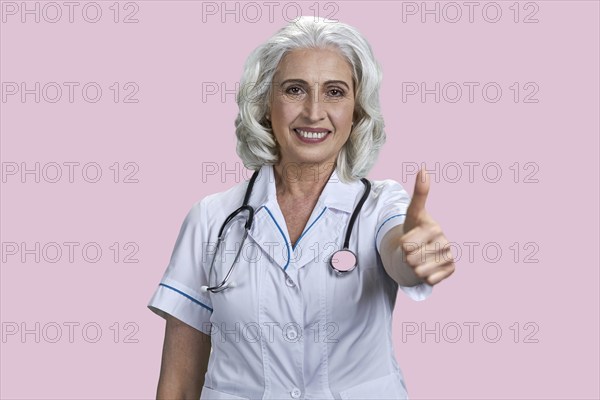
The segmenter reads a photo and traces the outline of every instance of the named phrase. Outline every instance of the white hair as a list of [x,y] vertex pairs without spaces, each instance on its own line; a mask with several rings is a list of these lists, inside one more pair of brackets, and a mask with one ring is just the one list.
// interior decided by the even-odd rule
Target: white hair
[[376,161],[380,148],[385,142],[384,123],[379,104],[379,92],[382,76],[380,67],[373,54],[371,47],[364,37],[354,28],[346,24],[321,18],[304,16],[281,29],[265,43],[254,50],[247,59],[240,83],[240,90],[237,95],[237,101],[239,112],[235,121],[237,141],[237,152],[246,168],[255,170],[264,165],[275,164],[279,161],[279,153],[270,122],[266,117],[269,112],[270,99],[274,74],[282,58],[289,52],[296,49],[317,48],[337,48],[351,66],[355,91],[355,106],[353,118],[354,124],[348,140],[341,149],[336,162],[339,177],[344,183],[365,177]]

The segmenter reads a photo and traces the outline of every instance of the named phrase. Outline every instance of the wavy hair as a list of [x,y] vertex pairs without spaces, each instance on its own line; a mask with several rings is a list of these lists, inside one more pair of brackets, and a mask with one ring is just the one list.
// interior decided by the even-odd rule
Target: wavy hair
[[249,56],[245,63],[238,93],[236,98],[239,109],[235,122],[237,141],[237,152],[247,169],[255,170],[264,165],[275,164],[279,161],[279,153],[270,123],[267,119],[272,91],[272,83],[275,72],[282,58],[289,52],[296,49],[317,48],[337,48],[352,68],[355,91],[355,107],[353,115],[353,128],[347,141],[343,146],[335,163],[341,181],[348,182],[365,177],[376,161],[380,149],[386,140],[383,117],[380,110],[379,93],[382,76],[381,69],[368,42],[355,28],[343,23],[307,16],[303,16],[281,29],[266,42],[254,50]]

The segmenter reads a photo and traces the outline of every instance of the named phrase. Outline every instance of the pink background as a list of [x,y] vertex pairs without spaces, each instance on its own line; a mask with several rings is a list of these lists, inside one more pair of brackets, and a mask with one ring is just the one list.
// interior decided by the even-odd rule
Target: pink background
[[[400,293],[395,314],[396,351],[412,399],[599,398],[599,292],[598,217],[599,4],[595,1],[541,1],[519,4],[519,21],[514,22],[513,2],[497,2],[503,14],[496,24],[483,19],[481,1],[469,23],[466,5],[461,20],[451,23],[455,11],[440,1],[441,21],[403,13],[411,4],[387,1],[331,2],[338,10],[309,2],[295,2],[305,15],[329,15],[357,27],[369,40],[385,72],[381,95],[388,141],[370,178],[399,180],[412,194],[415,174],[402,174],[415,163],[425,162],[430,170],[439,162],[441,175],[433,180],[427,209],[463,251],[454,276],[436,287],[428,301],[416,303]],[[228,188],[248,176],[241,173],[202,175],[209,165],[241,171],[232,127],[237,110],[233,94],[202,97],[204,84],[215,82],[233,90],[248,53],[286,23],[281,1],[269,21],[268,8],[260,1],[262,16],[238,3],[240,22],[232,15],[202,15],[203,3],[190,1],[137,1],[136,23],[122,23],[122,17],[136,9],[120,2],[119,22],[113,22],[112,2],[99,2],[103,14],[97,24],[84,21],[81,1],[70,24],[66,6],[57,24],[9,14],[4,1],[1,34],[1,81],[19,83],[80,82],[71,104],[65,86],[61,100],[55,103],[8,95],[1,105],[1,159],[4,173],[13,165],[46,166],[46,178],[54,175],[51,163],[80,162],[71,184],[66,166],[58,183],[18,174],[3,177],[1,199],[1,240],[4,246],[1,273],[1,397],[8,399],[141,399],[155,396],[165,322],[145,308],[167,265],[180,226],[191,205],[205,195]],[[57,263],[9,254],[10,242],[24,243],[29,249],[49,243],[80,242],[71,263],[65,248]],[[403,102],[403,82],[425,82],[429,88],[455,81],[464,88],[459,102],[409,96]],[[128,81],[138,84],[137,103],[113,102],[110,86],[119,81],[122,95],[133,90],[123,88]],[[98,103],[85,102],[80,89],[86,82],[97,82],[104,91]],[[81,165],[98,162],[103,175],[97,184],[82,179]],[[102,258],[93,264],[82,257],[82,246],[93,241],[102,248]],[[496,81],[503,95],[495,104],[482,98],[481,87]],[[123,183],[127,162],[138,164],[137,183]],[[537,84],[536,103],[522,102],[528,81]],[[128,241],[137,244],[136,263],[123,263]],[[494,168],[482,175],[482,165],[497,162],[503,177],[493,184]],[[480,82],[470,103],[464,82]],[[509,87],[519,81],[521,96],[517,104]],[[470,182],[466,164],[480,162]],[[121,173],[116,184],[111,166],[117,161]],[[471,260],[466,242],[479,242]],[[432,332],[421,337],[422,328],[434,331],[438,322],[439,343]],[[462,167],[462,178],[452,183],[457,164]],[[110,246],[116,242],[121,249],[116,262]],[[524,16],[532,12],[538,23],[523,23]],[[494,247],[482,250],[489,243],[503,251],[496,263]],[[525,176],[533,171],[537,182],[525,183]],[[478,324],[470,341],[468,323]],[[77,324],[69,341],[68,323]],[[295,17],[296,9],[287,7],[289,20]],[[410,327],[420,329],[416,335],[405,335]],[[95,327],[103,332],[94,344]],[[498,326],[503,335],[492,343]],[[536,263],[523,262],[531,252]],[[463,335],[453,342],[458,325]],[[56,338],[56,325],[62,327],[62,336]],[[487,7],[488,19],[494,17],[494,9]],[[521,249],[514,260],[514,242]],[[521,174],[515,181],[515,161]],[[33,331],[22,337],[21,327]],[[56,12],[46,7],[48,19]],[[50,247],[45,258],[55,257]],[[35,324],[40,326],[36,343]]]

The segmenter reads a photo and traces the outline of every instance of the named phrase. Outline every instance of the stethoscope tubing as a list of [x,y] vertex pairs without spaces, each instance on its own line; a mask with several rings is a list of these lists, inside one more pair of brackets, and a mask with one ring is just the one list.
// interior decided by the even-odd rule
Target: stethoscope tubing
[[[352,213],[346,232],[344,240],[343,248],[333,253],[329,260],[330,267],[335,271],[336,275],[343,275],[355,269],[358,263],[358,259],[355,253],[348,248],[353,227],[363,205],[367,199],[372,186],[368,179],[362,177],[361,181],[365,187],[362,197]],[[209,281],[213,271],[216,257],[216,252],[218,251],[223,240],[223,234],[226,227],[237,215],[244,211],[248,211],[248,218],[244,227],[244,234],[242,240],[243,244],[253,223],[255,211],[253,207],[248,204],[254,184],[259,174],[259,170],[255,170],[248,184],[242,205],[228,216],[219,230],[215,255],[213,255],[209,273]],[[238,251],[232,265],[223,280],[217,286],[202,286],[201,290],[217,293],[234,286],[228,282],[238,261],[241,251]],[[354,257],[354,265],[345,270],[340,270],[334,266],[334,257],[342,252],[350,252]]]

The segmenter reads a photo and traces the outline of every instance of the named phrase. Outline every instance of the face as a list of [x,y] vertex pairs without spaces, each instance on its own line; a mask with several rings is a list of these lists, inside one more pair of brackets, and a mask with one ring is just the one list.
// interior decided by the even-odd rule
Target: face
[[311,163],[322,164],[334,163],[340,150],[350,135],[355,102],[351,67],[339,51],[332,49],[298,49],[289,53],[280,61],[273,80],[273,93],[270,106],[270,117],[272,128],[280,150],[280,162],[284,165],[288,163]]

